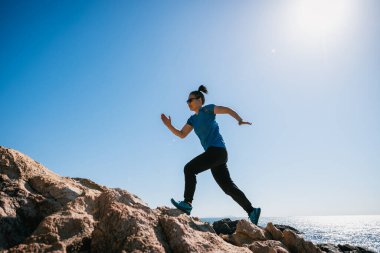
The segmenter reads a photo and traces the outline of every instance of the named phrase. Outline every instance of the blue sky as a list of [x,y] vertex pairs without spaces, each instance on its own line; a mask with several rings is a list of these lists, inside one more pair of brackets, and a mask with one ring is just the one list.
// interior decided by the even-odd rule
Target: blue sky
[[[376,1],[295,1],[40,1],[1,1],[0,6],[0,102],[1,109],[0,145],[21,151],[62,176],[84,177],[106,186],[123,188],[138,195],[153,208],[164,205],[170,206],[170,198],[182,199],[184,185],[183,166],[204,150],[194,132],[180,140],[161,123],[160,114],[170,115],[174,126],[181,129],[192,113],[185,102],[189,93],[203,84],[210,90],[205,102],[230,107],[252,125],[240,125],[229,115],[217,115],[216,119],[227,146],[229,156],[228,165],[232,178],[254,205],[262,207],[262,216],[380,214],[380,189],[378,185],[380,162],[380,3]],[[245,216],[245,212],[217,186],[210,171],[198,175],[192,215],[202,217]]]

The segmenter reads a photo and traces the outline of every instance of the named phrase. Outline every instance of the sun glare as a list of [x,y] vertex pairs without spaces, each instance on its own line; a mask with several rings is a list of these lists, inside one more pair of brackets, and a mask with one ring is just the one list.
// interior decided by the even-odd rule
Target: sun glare
[[295,0],[290,7],[290,18],[292,21],[292,26],[298,34],[314,38],[323,38],[326,36],[333,36],[349,27],[350,17],[352,6],[352,2],[348,0]]

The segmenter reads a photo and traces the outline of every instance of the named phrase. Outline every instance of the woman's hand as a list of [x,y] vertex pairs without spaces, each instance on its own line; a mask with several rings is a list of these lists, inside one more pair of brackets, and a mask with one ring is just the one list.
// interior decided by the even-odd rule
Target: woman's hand
[[247,124],[251,125],[253,123],[249,122],[246,122],[242,120],[242,119],[235,111],[228,107],[221,106],[217,106],[215,105],[214,109],[214,113],[217,114],[228,114],[230,115],[237,120],[239,125]]
[[242,121],[244,120],[241,120],[237,123],[240,125],[247,124],[251,125],[253,123]]
[[166,118],[166,115],[162,113],[161,116],[161,118],[163,122],[167,127],[171,126],[171,118],[169,115],[169,119],[167,116]]

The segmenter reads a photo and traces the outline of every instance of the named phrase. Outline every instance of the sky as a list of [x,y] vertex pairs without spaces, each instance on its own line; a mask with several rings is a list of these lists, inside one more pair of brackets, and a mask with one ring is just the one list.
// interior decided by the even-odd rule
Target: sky
[[[233,180],[255,207],[261,207],[263,216],[338,215],[380,215],[379,187],[380,167],[380,2],[375,0],[259,1],[25,1],[0,1],[0,104],[1,110],[0,145],[20,151],[62,176],[88,178],[107,187],[124,189],[137,195],[151,207],[171,206],[170,199],[183,200],[185,164],[204,151],[194,130],[183,140],[171,133],[161,121],[160,114],[171,115],[173,125],[180,130],[192,114],[186,103],[188,95],[202,84],[208,88],[206,103],[229,107],[253,125],[238,125],[234,118],[225,114],[216,116],[228,153],[227,165]],[[200,217],[246,216],[244,210],[221,190],[208,170],[197,175],[192,215]]]

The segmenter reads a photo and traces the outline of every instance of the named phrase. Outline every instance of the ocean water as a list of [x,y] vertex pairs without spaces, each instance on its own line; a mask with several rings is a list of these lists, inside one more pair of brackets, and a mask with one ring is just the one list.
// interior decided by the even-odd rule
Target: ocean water
[[[274,224],[288,225],[293,227],[302,232],[305,239],[317,243],[349,244],[352,245],[365,247],[376,252],[380,252],[380,215],[350,215],[345,216],[304,216],[282,217],[260,217],[258,225],[264,228],[268,222],[272,222]],[[211,223],[223,218],[201,218],[201,220]],[[232,220],[241,219],[246,219],[246,217],[228,217]]]

